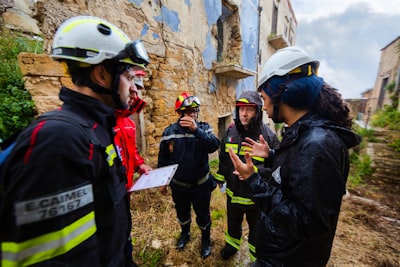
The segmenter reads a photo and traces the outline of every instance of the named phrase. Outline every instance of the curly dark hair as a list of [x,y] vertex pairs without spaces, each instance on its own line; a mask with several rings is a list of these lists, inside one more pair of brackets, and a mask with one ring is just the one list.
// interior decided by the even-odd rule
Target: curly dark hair
[[340,94],[337,89],[332,87],[328,84],[324,83],[319,95],[311,111],[318,113],[323,117],[333,122],[339,126],[351,129],[352,125],[352,117],[350,114],[350,109],[348,103],[345,102]]

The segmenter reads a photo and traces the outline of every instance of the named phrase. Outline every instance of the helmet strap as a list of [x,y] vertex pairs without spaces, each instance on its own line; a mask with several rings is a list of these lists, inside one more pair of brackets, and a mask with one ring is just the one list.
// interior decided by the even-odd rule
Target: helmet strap
[[82,85],[86,86],[92,89],[92,91],[96,92],[96,93],[112,95],[112,91],[111,90],[97,84],[87,79],[84,80],[82,80]]
[[124,110],[122,109],[127,109],[127,106],[123,105],[121,101],[120,96],[117,89],[113,89],[119,87],[115,87],[116,81],[116,79],[119,85],[119,75],[117,74],[114,76],[118,76],[118,78],[114,78],[113,81],[113,87],[112,89],[108,89],[93,82],[87,79],[86,79],[82,81],[82,85],[89,87],[93,91],[97,93],[102,94],[111,95],[114,101],[116,108],[119,109]]
[[129,106],[123,103],[122,103],[119,92],[118,91],[120,80],[120,75],[123,74],[117,71],[113,76],[112,85],[111,96],[112,96],[117,109],[122,109],[120,110],[128,109],[129,107]]

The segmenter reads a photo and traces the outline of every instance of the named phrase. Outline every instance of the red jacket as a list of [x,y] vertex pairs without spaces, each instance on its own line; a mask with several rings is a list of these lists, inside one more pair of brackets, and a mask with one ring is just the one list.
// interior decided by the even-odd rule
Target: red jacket
[[116,110],[116,126],[114,127],[115,135],[114,139],[116,148],[118,149],[122,158],[122,162],[126,169],[127,181],[126,186],[128,190],[134,183],[133,176],[135,172],[141,164],[144,164],[144,159],[140,155],[136,143],[136,127],[135,123],[131,117],[133,112],[128,110]]

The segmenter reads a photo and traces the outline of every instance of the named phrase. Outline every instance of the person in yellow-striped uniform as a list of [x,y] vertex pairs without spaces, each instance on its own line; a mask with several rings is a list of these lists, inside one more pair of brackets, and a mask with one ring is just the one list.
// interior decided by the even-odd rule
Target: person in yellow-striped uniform
[[141,40],[131,41],[125,33],[109,22],[99,18],[90,16],[76,16],[65,21],[58,29],[54,37],[52,57],[64,63],[72,79],[73,88],[62,87],[59,95],[63,103],[60,109],[51,112],[49,116],[43,115],[21,132],[14,148],[3,167],[0,179],[0,222],[1,266],[5,267],[18,266],[137,266],[132,258],[131,229],[131,220],[130,209],[126,187],[126,175],[118,152],[113,143],[114,136],[113,129],[116,122],[114,111],[129,108],[130,96],[136,88],[134,82],[135,72],[150,62]]
[[[263,122],[262,117],[263,113],[262,108],[263,104],[259,93],[255,91],[246,91],[241,94],[236,103],[235,116],[234,122],[227,129],[221,141],[219,156],[219,169],[215,176],[216,181],[220,186],[226,182],[227,208],[227,229],[225,233],[225,246],[220,252],[223,259],[228,259],[238,251],[242,242],[242,223],[245,215],[249,228],[249,233],[248,242],[251,260],[255,262],[255,228],[258,217],[258,208],[252,200],[250,190],[237,176],[233,174],[234,168],[228,153],[228,148],[231,147],[242,159],[244,155],[244,147],[241,145],[247,136],[257,140],[261,134],[272,148],[276,147],[279,143],[278,139],[274,132]],[[259,172],[264,174],[270,171],[264,167],[264,158],[258,158],[254,157],[253,161]]]

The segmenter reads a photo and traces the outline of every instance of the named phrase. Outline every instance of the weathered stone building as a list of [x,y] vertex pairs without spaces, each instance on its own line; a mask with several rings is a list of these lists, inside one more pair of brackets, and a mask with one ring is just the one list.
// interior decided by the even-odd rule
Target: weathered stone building
[[205,0],[199,1],[187,0],[183,1],[141,0],[42,0],[34,1],[26,0],[14,1],[0,0],[1,25],[10,29],[23,32],[31,36],[40,36],[45,41],[45,55],[22,53],[19,57],[20,66],[25,78],[25,85],[31,94],[40,114],[59,105],[58,92],[61,85],[70,85],[69,78],[65,76],[63,68],[48,57],[51,51],[52,38],[57,26],[70,17],[76,15],[92,15],[104,18],[117,25],[133,39],[139,38],[143,40],[152,62],[148,67],[143,98],[148,104],[144,112],[135,118],[138,126],[138,137],[141,141],[141,151],[148,160],[150,165],[154,165],[158,152],[159,140],[165,127],[176,120],[174,105],[176,96],[185,91],[197,95],[202,102],[199,120],[208,121],[220,137],[231,122],[236,98],[244,90],[255,90],[257,81],[257,72],[270,55],[280,48],[294,44],[296,33],[297,22],[289,0]]
[[[386,105],[392,105],[393,101],[392,97],[396,94],[398,99],[399,95],[400,86],[399,88],[400,78],[400,35],[398,37],[381,49],[381,56],[379,65],[377,75],[373,89],[366,105],[366,112],[374,113],[378,110],[383,108]],[[387,87],[392,84],[390,92]],[[400,106],[396,107],[400,110]]]

